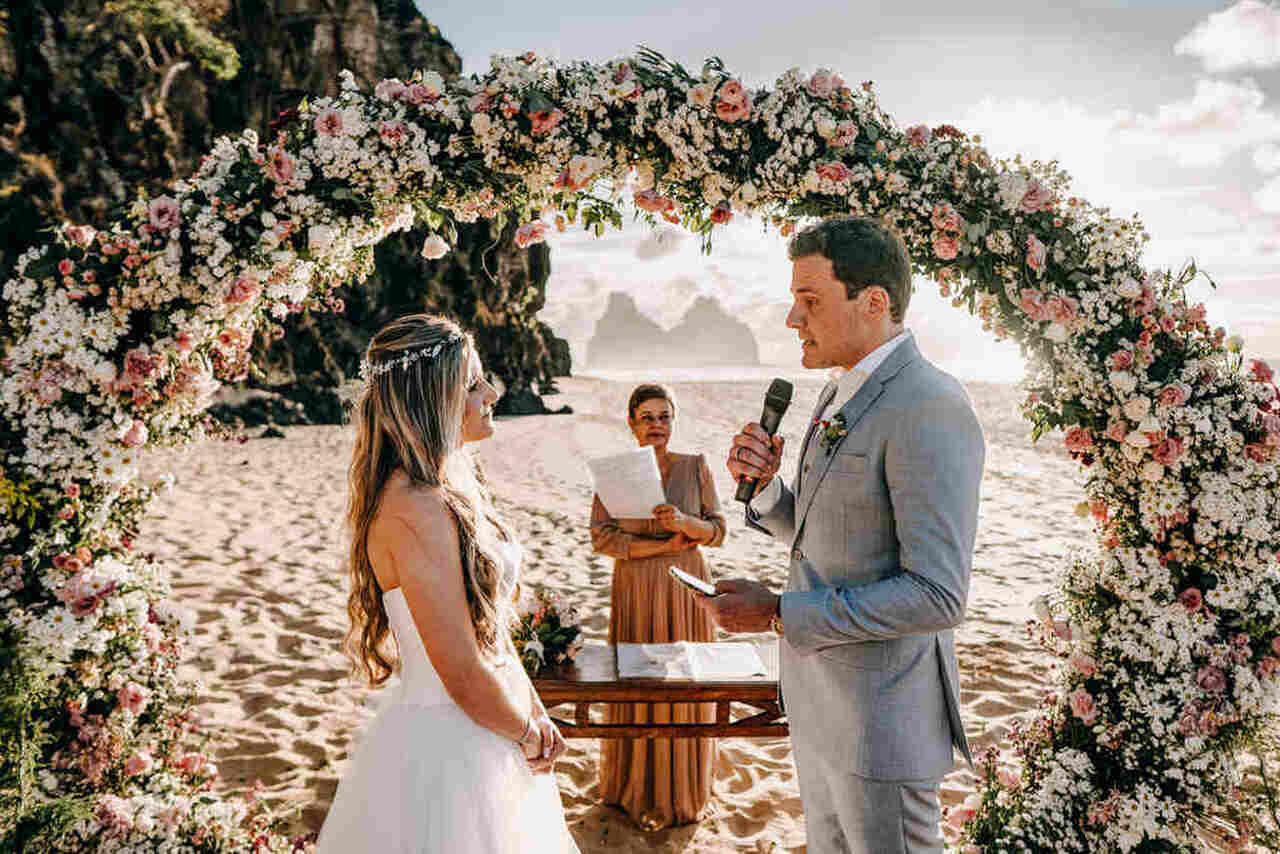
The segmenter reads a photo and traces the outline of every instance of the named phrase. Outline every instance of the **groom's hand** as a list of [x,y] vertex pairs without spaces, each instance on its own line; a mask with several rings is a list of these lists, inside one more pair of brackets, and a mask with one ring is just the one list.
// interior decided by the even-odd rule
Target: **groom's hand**
[[770,630],[770,621],[778,611],[779,597],[763,584],[748,580],[734,579],[718,581],[716,585],[717,596],[712,597],[699,595],[695,597],[699,606],[709,613],[718,625],[730,632],[762,632]]
[[740,481],[744,478],[757,480],[756,495],[765,488],[773,479],[780,467],[785,440],[779,436],[771,436],[757,423],[750,423],[744,427],[742,432],[734,437],[728,456],[727,466],[736,481]]

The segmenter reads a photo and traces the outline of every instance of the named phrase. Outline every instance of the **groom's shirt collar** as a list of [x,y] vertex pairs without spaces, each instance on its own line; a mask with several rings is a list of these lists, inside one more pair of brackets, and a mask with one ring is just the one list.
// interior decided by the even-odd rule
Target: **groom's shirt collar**
[[868,354],[851,369],[843,372],[839,378],[836,393],[833,398],[832,405],[838,408],[851,399],[865,381],[888,357],[894,350],[910,337],[910,332],[905,330],[887,341]]

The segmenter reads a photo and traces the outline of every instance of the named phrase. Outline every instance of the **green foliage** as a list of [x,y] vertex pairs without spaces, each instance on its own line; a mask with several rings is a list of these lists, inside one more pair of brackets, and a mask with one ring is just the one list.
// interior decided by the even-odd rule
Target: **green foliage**
[[236,77],[240,69],[240,58],[234,46],[215,35],[186,4],[172,0],[115,0],[106,4],[103,11],[108,15],[118,15],[140,34],[150,38],[167,40],[176,44],[198,61],[201,66],[222,81]]

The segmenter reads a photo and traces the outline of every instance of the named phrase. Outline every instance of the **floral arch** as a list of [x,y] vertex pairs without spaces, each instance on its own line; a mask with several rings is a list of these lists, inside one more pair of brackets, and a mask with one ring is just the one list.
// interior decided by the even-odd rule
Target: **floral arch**
[[136,477],[140,452],[203,435],[202,413],[218,383],[243,377],[255,328],[325,301],[333,287],[368,274],[377,241],[423,221],[428,258],[448,252],[455,222],[519,217],[521,246],[573,222],[596,232],[622,221],[618,203],[627,180],[643,217],[678,222],[705,240],[736,213],[757,213],[786,234],[799,219],[847,212],[885,217],[903,233],[919,271],[1000,336],[1018,340],[1031,363],[1024,412],[1036,433],[1063,428],[1067,447],[1089,473],[1083,507],[1095,517],[1098,542],[1062,567],[1055,594],[1036,608],[1046,644],[1060,656],[1056,694],[1014,736],[1016,758],[986,757],[979,796],[964,809],[966,851],[1191,851],[1216,839],[1238,849],[1250,841],[1277,845],[1276,808],[1268,785],[1246,781],[1241,757],[1258,749],[1280,701],[1280,463],[1280,405],[1270,368],[1243,358],[1182,291],[1189,277],[1144,270],[1138,258],[1146,237],[1138,220],[1119,220],[1071,195],[1057,164],[996,161],[971,137],[951,126],[898,128],[878,107],[870,84],[850,87],[829,71],[784,73],[771,89],[749,90],[713,60],[697,76],[647,50],[626,61],[557,65],[531,55],[496,60],[484,77],[447,84],[430,72],[363,91],[345,74],[338,96],[306,102],[282,117],[272,138],[221,138],[193,176],[162,197],[140,201],[110,227],[60,226],[51,243],[25,252],[3,288],[0,507],[0,634],[5,648],[0,706],[0,833],[12,844],[42,838],[41,850],[112,850],[133,845],[182,851],[291,850],[253,801],[209,796],[207,766],[184,748],[190,700],[176,674],[184,629],[162,569],[133,552],[131,537],[150,497]]

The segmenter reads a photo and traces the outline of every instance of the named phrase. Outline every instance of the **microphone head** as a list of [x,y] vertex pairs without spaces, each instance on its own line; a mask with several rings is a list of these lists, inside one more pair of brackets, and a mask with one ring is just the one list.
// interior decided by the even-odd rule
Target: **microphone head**
[[766,394],[766,405],[779,411],[785,411],[789,406],[793,393],[793,386],[791,382],[776,377],[771,383]]

